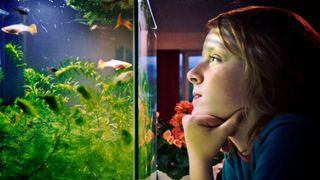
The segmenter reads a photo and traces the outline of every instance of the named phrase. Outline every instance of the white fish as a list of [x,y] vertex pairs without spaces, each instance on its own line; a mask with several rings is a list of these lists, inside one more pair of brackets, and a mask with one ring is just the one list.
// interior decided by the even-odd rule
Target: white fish
[[33,35],[37,33],[37,28],[35,24],[31,24],[30,26],[27,26],[23,24],[16,24],[8,26],[2,28],[1,30],[6,33],[20,35],[18,34],[24,31],[31,33]]
[[98,64],[98,69],[102,69],[106,67],[112,67],[116,69],[117,70],[131,67],[133,65],[131,64],[130,63],[118,60],[114,60],[114,59],[111,60],[106,62],[102,59],[99,59]]
[[90,27],[90,31],[92,31],[98,28],[98,25],[94,24],[94,25]]

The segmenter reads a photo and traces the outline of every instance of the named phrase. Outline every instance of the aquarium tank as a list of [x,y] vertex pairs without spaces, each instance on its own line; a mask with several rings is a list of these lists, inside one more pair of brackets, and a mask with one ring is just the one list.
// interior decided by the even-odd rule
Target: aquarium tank
[[156,159],[156,122],[157,118],[156,109],[156,93],[157,89],[156,74],[157,71],[156,66],[156,32],[157,26],[148,0],[138,0],[138,4],[135,8],[136,16],[135,22],[137,27],[135,33],[135,83],[135,133],[135,179],[156,179]]
[[0,0],[0,127],[0,179],[146,179],[150,179],[156,170],[155,138],[156,114],[156,45],[156,28],[148,1],[118,0]]

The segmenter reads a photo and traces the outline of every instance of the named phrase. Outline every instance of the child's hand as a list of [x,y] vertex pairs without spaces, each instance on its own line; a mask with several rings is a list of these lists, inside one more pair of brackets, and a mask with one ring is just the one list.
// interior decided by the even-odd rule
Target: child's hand
[[213,158],[219,151],[228,137],[234,133],[242,117],[241,114],[241,110],[237,110],[230,118],[225,121],[222,120],[213,116],[207,115],[188,115],[184,116],[183,121],[184,132],[188,151],[189,158],[195,158],[200,161],[207,161]]

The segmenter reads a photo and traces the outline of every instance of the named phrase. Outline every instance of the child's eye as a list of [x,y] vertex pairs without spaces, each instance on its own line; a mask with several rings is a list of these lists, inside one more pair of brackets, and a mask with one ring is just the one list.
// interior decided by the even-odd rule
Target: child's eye
[[221,58],[217,56],[213,55],[215,56],[209,56],[209,63],[218,63],[222,62]]

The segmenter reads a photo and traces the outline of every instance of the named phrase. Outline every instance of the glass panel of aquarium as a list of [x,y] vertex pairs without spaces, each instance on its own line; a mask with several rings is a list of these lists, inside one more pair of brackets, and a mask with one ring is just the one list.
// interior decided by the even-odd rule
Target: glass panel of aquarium
[[[0,179],[134,179],[134,118],[133,49],[133,14],[134,0],[128,0],[118,1],[112,0],[0,0],[0,151]],[[142,169],[141,177],[153,171],[154,149],[152,149],[154,124],[153,124],[155,104],[153,99],[155,90],[155,67],[151,62],[146,61],[153,46],[154,33],[148,29],[149,25],[141,29],[142,36],[139,78],[141,92],[139,100],[139,116],[141,123],[141,136],[146,138],[139,141],[142,156],[149,159],[141,161]]]
[[137,14],[137,27],[135,35],[136,39],[135,43],[136,51],[135,57],[136,57],[135,65],[136,79],[135,83],[136,87],[135,109],[136,119],[135,123],[136,127],[136,137],[135,145],[136,149],[135,158],[135,179],[156,179],[156,127],[156,60],[156,25],[148,0],[138,0],[138,6],[136,10]]

